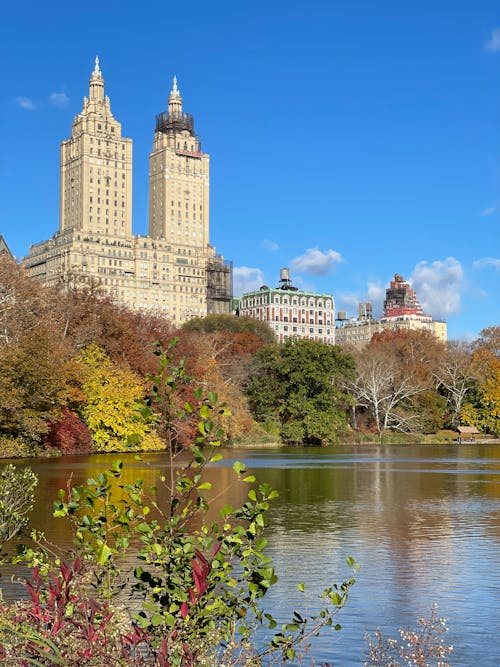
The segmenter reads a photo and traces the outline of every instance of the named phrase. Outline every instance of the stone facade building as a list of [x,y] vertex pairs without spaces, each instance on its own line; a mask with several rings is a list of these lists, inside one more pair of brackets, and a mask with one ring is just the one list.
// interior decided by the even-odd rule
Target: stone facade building
[[4,255],[12,259],[13,259],[13,256],[2,235],[0,233],[0,258],[3,254]]
[[319,341],[329,344],[335,344],[335,320],[334,299],[332,295],[301,291],[292,285],[287,268],[280,271],[280,281],[278,287],[272,288],[265,285],[258,290],[243,294],[238,303],[236,311],[238,315],[255,319],[266,322],[275,333],[277,342],[281,343],[291,338],[296,339],[307,339]]
[[31,246],[29,256],[23,260],[30,274],[48,286],[61,285],[68,281],[96,286],[119,303],[131,308],[163,315],[177,324],[212,313],[229,313],[232,287],[232,269],[209,243],[209,155],[202,152],[199,139],[195,133],[193,117],[182,110],[182,100],[175,76],[168,100],[168,109],[157,116],[150,162],[149,185],[149,227],[147,236],[132,235],[132,140],[122,136],[121,125],[112,115],[109,98],[104,94],[104,80],[97,57],[90,79],[89,98],[85,97],[82,110],[73,121],[71,137],[61,143],[60,174],[60,229],[51,239]]
[[371,340],[374,334],[386,331],[411,330],[427,331],[444,344],[447,340],[447,322],[433,320],[432,316],[423,314],[422,308],[415,292],[399,273],[395,275],[386,292],[383,315],[378,321],[372,317],[372,303],[359,304],[359,310],[358,317],[347,319],[343,311],[339,311],[336,330],[336,343],[341,346],[352,346],[359,348],[366,346]]

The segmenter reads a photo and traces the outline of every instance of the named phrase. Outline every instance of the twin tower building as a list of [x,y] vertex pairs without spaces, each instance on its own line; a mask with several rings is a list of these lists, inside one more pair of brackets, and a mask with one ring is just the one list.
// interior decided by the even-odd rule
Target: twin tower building
[[112,115],[109,98],[105,96],[103,75],[97,57],[89,86],[89,97],[84,98],[83,109],[74,119],[70,138],[62,142],[60,154],[60,229],[51,239],[31,246],[29,255],[23,262],[31,276],[50,286],[69,284],[99,287],[104,293],[128,308],[163,315],[178,325],[194,317],[202,317],[212,313],[229,313],[232,293],[232,269],[209,243],[209,155],[203,152],[194,128],[193,116],[183,111],[181,96],[175,76],[168,100],[168,110],[157,115],[149,168],[149,227],[147,236],[133,235],[132,230],[132,139],[122,137],[121,125]]

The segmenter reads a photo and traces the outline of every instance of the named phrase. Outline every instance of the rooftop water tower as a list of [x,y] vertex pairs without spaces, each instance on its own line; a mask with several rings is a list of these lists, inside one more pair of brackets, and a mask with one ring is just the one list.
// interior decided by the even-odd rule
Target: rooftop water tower
[[293,286],[290,277],[289,268],[282,268],[280,271],[280,278],[279,282],[278,289],[286,290],[290,290],[297,291],[297,288]]

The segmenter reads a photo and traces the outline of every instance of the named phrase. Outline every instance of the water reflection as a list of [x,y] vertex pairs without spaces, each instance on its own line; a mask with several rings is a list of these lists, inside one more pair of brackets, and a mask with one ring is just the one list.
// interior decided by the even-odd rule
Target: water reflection
[[[500,583],[497,567],[500,560],[500,447],[488,446],[337,447],[332,449],[261,450],[227,451],[227,459],[208,471],[219,506],[227,503],[236,504],[244,502],[247,486],[233,484],[232,459],[244,460],[262,482],[268,482],[281,493],[270,511],[269,545],[281,580],[268,600],[278,614],[288,613],[291,607],[315,609],[317,592],[330,581],[338,581],[346,571],[344,559],[353,555],[363,566],[348,606],[340,619],[344,628],[340,634],[326,635],[315,646],[317,660],[332,660],[337,667],[360,665],[363,648],[363,634],[379,625],[393,634],[399,625],[411,625],[436,602],[450,624],[450,642],[456,646],[452,665],[497,665],[496,638],[500,630],[497,608]],[[65,522],[52,520],[52,501],[71,475],[77,484],[110,465],[108,456],[30,462],[40,478],[34,523],[58,544],[68,544],[71,538]],[[160,478],[167,468],[165,455],[148,455],[146,463],[124,456],[126,482],[143,476],[147,485],[161,486]],[[305,581],[311,593],[304,597],[296,592],[295,583]],[[166,491],[161,501],[167,503]],[[213,506],[211,518],[217,516]]]

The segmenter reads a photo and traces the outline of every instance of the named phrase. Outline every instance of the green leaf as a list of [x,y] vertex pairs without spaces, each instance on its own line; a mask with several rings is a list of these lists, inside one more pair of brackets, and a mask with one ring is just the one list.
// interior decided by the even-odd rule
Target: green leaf
[[112,550],[104,543],[102,543],[99,547],[97,553],[97,558],[99,565],[103,565],[108,561],[112,554]]
[[243,462],[235,461],[233,465],[233,469],[237,474],[241,474],[245,472],[246,472],[246,466]]
[[265,617],[268,621],[268,625],[269,629],[274,629],[276,626],[277,628],[277,622],[271,614],[267,613],[264,614]]
[[211,489],[212,488],[212,484],[209,482],[205,482],[201,484],[196,488],[199,490]]
[[151,618],[151,623],[153,627],[157,627],[163,624],[164,619],[162,615],[160,614],[154,614]]
[[331,601],[334,605],[339,606],[342,604],[342,597],[337,593],[331,593],[329,596],[329,597]]
[[175,626],[175,618],[172,614],[168,613],[165,613],[165,621],[167,625],[167,626],[171,628]]
[[207,400],[211,406],[215,406],[218,400],[218,396],[216,392],[212,391],[209,391],[207,395]]

